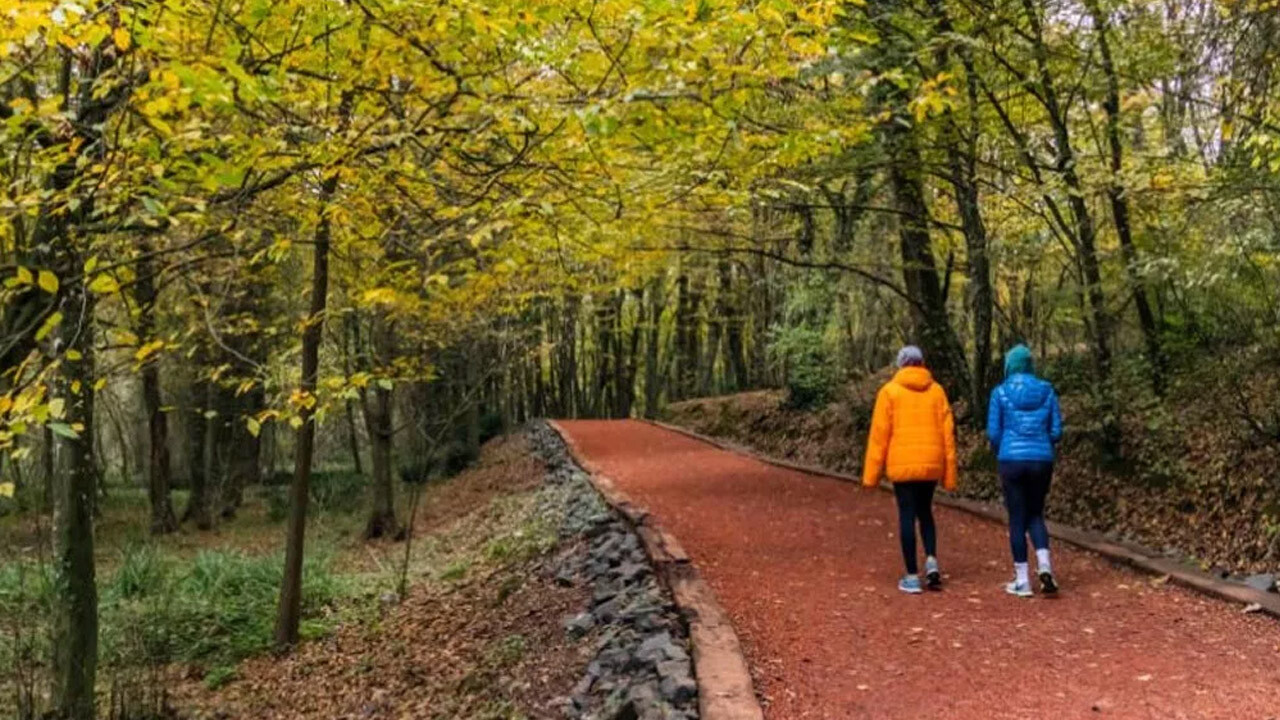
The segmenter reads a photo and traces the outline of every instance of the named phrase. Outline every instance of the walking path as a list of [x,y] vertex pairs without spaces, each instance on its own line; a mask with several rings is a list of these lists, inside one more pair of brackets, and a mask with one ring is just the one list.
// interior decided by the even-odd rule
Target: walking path
[[902,569],[892,497],[885,493],[782,469],[639,421],[570,421],[561,423],[581,453],[680,542],[735,624],[770,720],[798,718],[1191,718],[1280,719],[1280,623],[1121,568],[1095,555],[1057,544],[1053,564],[1065,590],[1059,599],[1020,600],[1002,593],[1010,574],[1006,531],[1000,526],[956,510],[936,507],[945,591],[906,597],[894,588]]

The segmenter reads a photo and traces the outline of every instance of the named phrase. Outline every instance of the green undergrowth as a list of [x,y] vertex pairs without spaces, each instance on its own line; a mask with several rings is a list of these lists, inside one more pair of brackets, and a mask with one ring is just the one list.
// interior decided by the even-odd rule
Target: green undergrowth
[[[104,504],[98,535],[98,585],[100,620],[100,678],[106,681],[122,672],[137,674],[138,668],[182,667],[181,675],[200,677],[212,689],[236,680],[239,661],[271,650],[281,580],[283,524],[272,519],[271,485],[252,489],[239,515],[204,534],[190,529],[155,539],[139,529],[146,506],[134,491],[113,493]],[[363,519],[364,498],[350,489],[349,473],[330,473],[331,487],[313,498],[304,571],[301,633],[304,641],[322,637],[344,624],[377,626],[387,600],[398,588],[405,544],[387,542],[367,543],[360,540]],[[465,583],[547,552],[556,545],[559,517],[547,495],[560,489],[495,490],[491,496],[427,523],[420,515],[408,568],[409,585]],[[45,550],[30,546],[16,554],[3,550],[0,574],[0,668],[29,668],[40,673],[49,654],[52,578]],[[466,475],[432,484],[423,491],[421,508],[444,502],[451,482],[468,482]],[[0,718],[12,693],[3,686],[10,678],[0,676]],[[398,508],[402,522],[408,519],[409,507]],[[400,500],[407,502],[408,491],[400,487]]]

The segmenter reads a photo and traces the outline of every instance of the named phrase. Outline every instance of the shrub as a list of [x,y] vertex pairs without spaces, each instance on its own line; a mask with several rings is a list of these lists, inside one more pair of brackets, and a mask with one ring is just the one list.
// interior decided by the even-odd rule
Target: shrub
[[785,363],[786,373],[787,406],[794,409],[809,409],[822,406],[831,399],[837,380],[836,371],[826,350],[822,332],[803,325],[789,328],[775,328],[771,349]]

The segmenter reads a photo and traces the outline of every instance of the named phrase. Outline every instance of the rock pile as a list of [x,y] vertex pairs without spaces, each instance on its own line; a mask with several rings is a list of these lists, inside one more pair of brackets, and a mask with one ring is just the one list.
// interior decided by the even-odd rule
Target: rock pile
[[562,551],[553,564],[556,581],[568,585],[582,584],[592,589],[589,607],[564,621],[566,633],[596,645],[585,674],[563,704],[566,717],[588,720],[680,720],[697,717],[697,690],[688,645],[687,630],[669,596],[657,579],[640,541],[629,525],[606,505],[592,487],[586,474],[573,462],[558,435],[543,423],[530,429],[532,442],[549,466],[546,482],[558,491],[546,495],[560,505]]

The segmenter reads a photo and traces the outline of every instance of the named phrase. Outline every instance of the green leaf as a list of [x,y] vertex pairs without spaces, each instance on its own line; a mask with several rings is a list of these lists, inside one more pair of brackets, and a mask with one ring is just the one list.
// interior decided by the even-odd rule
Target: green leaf
[[49,430],[58,436],[69,439],[78,439],[80,436],[69,424],[58,422],[48,424]]

